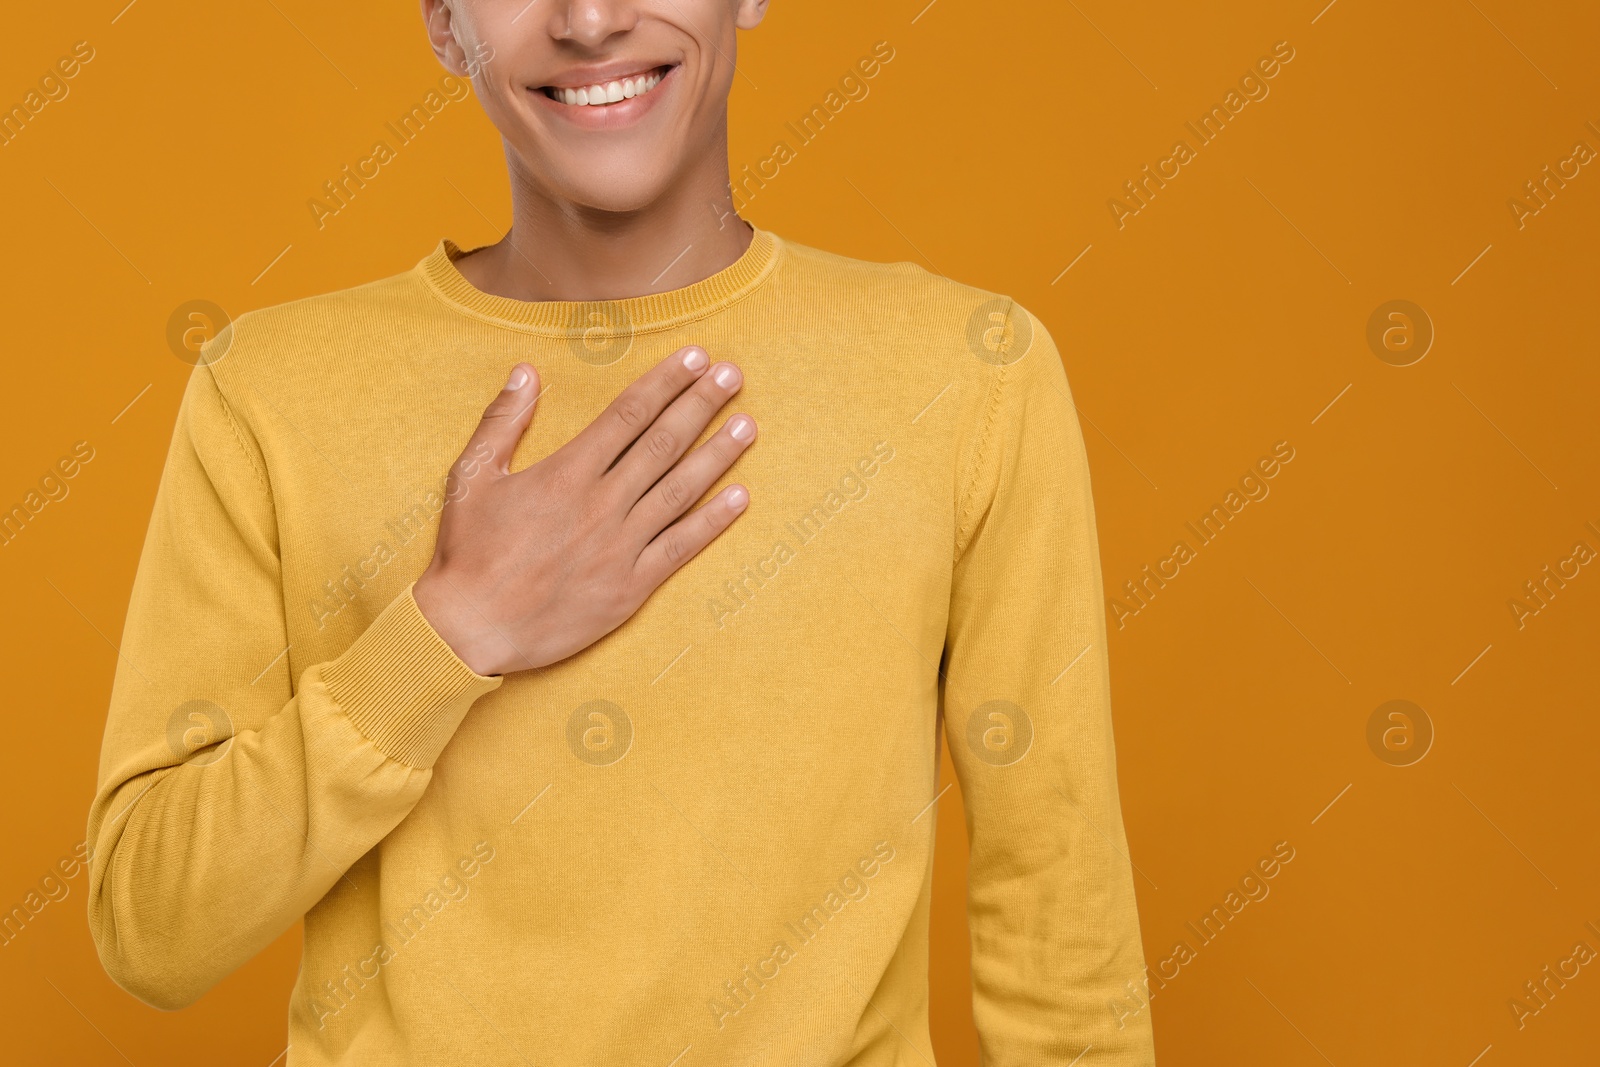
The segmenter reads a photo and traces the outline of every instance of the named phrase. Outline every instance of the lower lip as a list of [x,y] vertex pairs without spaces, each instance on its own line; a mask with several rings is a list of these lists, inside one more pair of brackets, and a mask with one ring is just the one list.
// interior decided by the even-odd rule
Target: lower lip
[[532,90],[537,100],[560,117],[574,125],[585,129],[608,130],[626,127],[638,122],[656,106],[656,102],[675,82],[675,75],[680,66],[673,65],[653,89],[645,94],[604,106],[569,105],[552,98],[541,89]]

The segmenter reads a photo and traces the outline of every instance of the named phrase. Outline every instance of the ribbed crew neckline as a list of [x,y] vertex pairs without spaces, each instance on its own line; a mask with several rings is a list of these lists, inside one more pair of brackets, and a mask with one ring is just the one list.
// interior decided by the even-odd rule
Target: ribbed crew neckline
[[637,333],[674,327],[721,310],[749,294],[769,277],[779,262],[783,248],[782,238],[756,226],[749,246],[734,263],[712,275],[681,288],[648,295],[596,301],[524,301],[488,293],[476,288],[460,271],[454,261],[484,245],[465,250],[447,237],[414,268],[429,287],[445,304],[472,316],[529,331],[564,336],[590,329],[599,323]]

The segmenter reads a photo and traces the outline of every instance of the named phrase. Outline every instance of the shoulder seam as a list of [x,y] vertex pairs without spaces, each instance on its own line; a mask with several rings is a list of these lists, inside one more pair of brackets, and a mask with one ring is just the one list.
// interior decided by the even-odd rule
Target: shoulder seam
[[233,409],[209,364],[205,364],[205,371],[210,376],[220,404],[236,442],[250,466],[256,481],[270,503],[272,498],[271,487],[264,471],[257,462],[256,457],[248,445]]
[[956,542],[953,562],[959,562],[973,534],[969,527],[974,495],[982,471],[1006,379],[1009,364],[1001,363],[991,388],[984,423],[974,457],[973,470],[960,502]]

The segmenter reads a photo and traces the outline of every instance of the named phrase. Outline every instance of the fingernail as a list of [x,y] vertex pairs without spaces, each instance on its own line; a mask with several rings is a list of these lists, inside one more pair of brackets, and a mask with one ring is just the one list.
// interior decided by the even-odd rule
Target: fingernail
[[691,347],[683,354],[682,361],[684,366],[691,371],[697,371],[706,366],[708,359],[707,353],[699,347]]
[[734,367],[730,365],[724,365],[714,374],[714,380],[717,385],[726,388],[731,387],[737,381],[738,373]]
[[753,422],[741,416],[733,420],[730,426],[730,433],[733,438],[740,441],[748,440],[753,434]]
[[748,502],[748,492],[741,486],[734,486],[727,492],[727,503],[735,511],[742,510]]
[[526,367],[518,366],[513,371],[508,381],[506,388],[512,391],[520,389],[527,383],[529,375]]

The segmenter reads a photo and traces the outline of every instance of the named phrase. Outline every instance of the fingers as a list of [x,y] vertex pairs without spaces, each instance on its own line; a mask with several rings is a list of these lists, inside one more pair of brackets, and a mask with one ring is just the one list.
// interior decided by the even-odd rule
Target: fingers
[[703,506],[662,531],[645,549],[635,565],[635,576],[652,591],[668,577],[691,559],[732,524],[748,505],[749,495],[743,486],[735,484],[724,489]]
[[504,387],[489,404],[460,458],[451,470],[451,477],[470,478],[484,468],[503,475],[508,473],[513,452],[531,421],[540,390],[538,373],[526,363],[518,363],[512,370]]
[[647,431],[672,401],[703,375],[709,365],[709,358],[705,350],[697,346],[688,346],[669,356],[622,391],[602,413],[569,442],[573,449],[587,455],[587,461],[596,476],[605,473],[630,444]]
[[[715,415],[742,386],[742,376],[736,366],[720,361],[678,396],[617,462],[615,469],[606,476],[608,480],[630,507],[672,467],[702,433]],[[698,497],[697,493],[685,503],[685,507]]]
[[712,437],[664,474],[633,508],[627,519],[627,525],[640,544],[655,538],[666,525],[676,520],[724,474],[755,439],[756,425],[750,417],[741,413],[732,417]]

